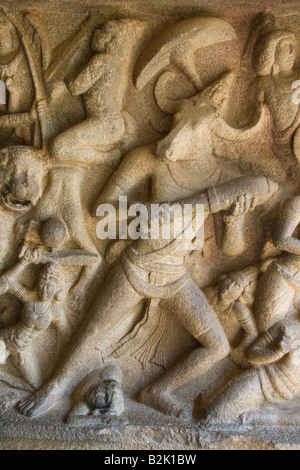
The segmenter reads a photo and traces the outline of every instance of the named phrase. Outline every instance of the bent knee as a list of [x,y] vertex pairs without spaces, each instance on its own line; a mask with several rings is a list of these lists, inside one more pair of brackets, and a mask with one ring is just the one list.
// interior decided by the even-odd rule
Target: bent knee
[[52,156],[57,158],[65,156],[69,152],[71,147],[72,147],[72,141],[66,136],[63,133],[52,140],[51,145],[51,154]]
[[231,350],[230,347],[228,340],[226,337],[224,337],[217,346],[216,350],[215,348],[215,353],[218,359],[220,360],[224,358],[229,355]]
[[213,355],[216,361],[220,360],[229,355],[231,350],[230,345],[225,332],[222,327],[220,323],[215,322],[205,333],[201,333],[195,336],[201,345],[210,351],[211,355]]

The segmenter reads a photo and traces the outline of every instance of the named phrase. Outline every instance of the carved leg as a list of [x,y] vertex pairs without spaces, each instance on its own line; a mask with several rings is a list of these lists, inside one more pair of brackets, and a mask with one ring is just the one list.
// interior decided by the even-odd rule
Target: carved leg
[[65,356],[61,359],[59,367],[54,377],[37,392],[19,404],[19,409],[22,414],[29,416],[36,416],[47,411],[61,398],[70,391],[73,386],[81,381],[85,375],[93,370],[92,358],[96,353],[95,348],[101,344],[102,338],[107,340],[107,335],[111,334],[113,337],[116,326],[122,317],[129,314],[131,309],[143,298],[135,292],[129,283],[120,265],[117,265],[112,271],[103,285],[90,311],[87,315],[81,327],[66,352]]
[[[56,137],[53,142],[51,152],[54,158],[59,161],[64,162],[68,161],[73,162],[99,164],[103,163],[103,151],[109,150],[111,146],[117,144],[124,134],[125,130],[125,126],[123,116],[121,115],[104,116],[98,119],[87,119],[83,122],[76,125]],[[94,150],[99,148],[98,158]]]
[[41,374],[40,367],[37,360],[36,354],[31,351],[28,347],[27,349],[18,354],[10,356],[12,362],[20,374],[20,375],[33,389],[37,390],[41,386],[42,382],[42,378]]
[[203,424],[212,424],[220,422],[229,422],[237,418],[242,414],[255,408],[262,405],[264,401],[259,379],[255,368],[244,372],[228,382],[213,398],[205,413]]
[[140,399],[144,404],[155,408],[164,413],[186,418],[189,414],[181,407],[171,395],[178,388],[192,381],[212,367],[215,363],[225,357],[230,352],[229,344],[224,331],[214,311],[199,288],[192,281],[171,298],[162,302],[161,306],[166,308],[175,315],[181,323],[199,342],[201,346],[190,353],[184,358],[172,367],[158,379],[141,392]]
[[68,179],[63,187],[63,195],[69,195],[70,201],[65,203],[61,210],[61,214],[68,227],[69,232],[72,239],[78,246],[81,249],[97,254],[99,258],[98,262],[90,266],[83,267],[83,268],[77,282],[72,289],[72,295],[74,300],[81,299],[84,291],[90,282],[92,282],[97,271],[101,263],[102,259],[86,227],[86,222],[84,217],[80,191],[82,176],[83,175],[74,173],[69,180]]

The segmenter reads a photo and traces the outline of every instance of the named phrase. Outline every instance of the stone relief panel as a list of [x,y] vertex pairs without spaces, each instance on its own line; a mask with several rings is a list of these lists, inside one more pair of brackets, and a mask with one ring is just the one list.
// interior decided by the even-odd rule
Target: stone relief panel
[[1,210],[0,271],[0,418],[6,422],[20,421],[25,430],[27,423],[58,423],[68,429],[134,423],[136,415],[144,426],[175,424],[215,429],[219,427],[299,425],[299,373],[300,329],[299,316],[300,246],[298,228],[300,218],[299,175],[299,15],[290,19],[269,10],[248,13],[246,20],[213,14],[195,14],[188,17],[106,14],[94,9],[69,14],[35,8],[11,8],[4,4],[0,11],[0,197]]

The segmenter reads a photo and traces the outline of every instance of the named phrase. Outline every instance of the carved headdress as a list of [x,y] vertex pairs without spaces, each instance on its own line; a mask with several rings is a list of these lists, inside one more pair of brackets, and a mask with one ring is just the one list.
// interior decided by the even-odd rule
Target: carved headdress
[[54,300],[57,301],[62,301],[64,298],[64,294],[61,274],[59,266],[55,263],[54,262],[50,262],[46,264],[45,264],[39,275],[39,280],[46,281],[50,282],[56,285],[56,292],[54,296]]
[[233,83],[234,77],[234,72],[228,72],[224,74],[219,78],[215,81],[195,97],[199,103],[206,103],[211,104],[218,109],[227,99],[229,95]]
[[58,285],[59,285],[61,281],[60,270],[58,265],[52,262],[45,264],[40,274],[40,279],[41,279],[53,282]]

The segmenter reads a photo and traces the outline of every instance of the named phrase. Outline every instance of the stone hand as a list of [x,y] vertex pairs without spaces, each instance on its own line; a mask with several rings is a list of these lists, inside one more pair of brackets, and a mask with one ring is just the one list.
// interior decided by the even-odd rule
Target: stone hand
[[23,245],[19,254],[19,259],[21,260],[23,264],[38,264],[40,259],[40,254],[37,249],[30,249]]
[[233,205],[230,213],[229,216],[236,218],[242,217],[248,213],[248,212],[252,212],[255,209],[256,205],[256,198],[250,194],[245,194],[247,195],[241,196],[239,197]]
[[232,276],[230,276],[225,279],[225,280],[221,282],[219,289],[219,293],[221,300],[223,304],[228,304],[238,299],[242,293],[243,289],[238,281]]

